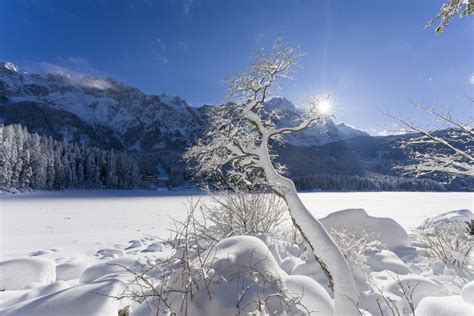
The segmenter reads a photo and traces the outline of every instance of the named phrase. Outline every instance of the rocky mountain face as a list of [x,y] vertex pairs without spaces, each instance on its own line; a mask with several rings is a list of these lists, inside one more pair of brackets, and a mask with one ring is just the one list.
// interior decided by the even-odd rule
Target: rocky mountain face
[[165,149],[180,148],[191,144],[205,125],[199,110],[190,106],[187,102],[178,97],[173,97],[163,94],[158,96],[145,94],[139,90],[111,79],[72,76],[57,74],[41,75],[22,72],[18,67],[10,63],[0,63],[0,116],[4,124],[13,123],[21,123],[28,127],[30,131],[78,142],[85,146],[92,145],[122,149],[138,152],[151,152]]

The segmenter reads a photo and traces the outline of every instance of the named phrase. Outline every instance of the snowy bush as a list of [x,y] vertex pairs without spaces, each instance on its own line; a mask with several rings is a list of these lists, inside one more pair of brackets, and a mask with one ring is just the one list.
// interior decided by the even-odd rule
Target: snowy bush
[[203,208],[203,217],[207,225],[215,236],[217,240],[227,237],[241,235],[255,235],[259,233],[267,233],[273,236],[281,236],[284,225],[290,226],[291,222],[286,203],[280,198],[272,193],[248,193],[240,190],[232,191],[222,191],[211,194],[213,202]]
[[[130,274],[131,280],[121,294],[113,297],[120,300],[126,299],[136,303],[132,308],[134,315],[159,315],[222,315],[274,314],[309,315],[311,311],[304,304],[319,303],[319,309],[332,314],[332,301],[324,289],[311,279],[289,277],[281,270],[271,252],[260,239],[248,236],[237,236],[224,238],[217,243],[205,233],[203,222],[197,220],[196,213],[199,204],[192,203],[185,221],[175,221],[174,236],[163,243],[175,250],[168,258],[150,259],[138,271],[124,265],[118,265]],[[305,296],[305,288],[311,291]],[[209,232],[212,227],[207,227]]]
[[472,264],[473,244],[470,238],[467,226],[456,222],[434,225],[422,226],[415,231],[416,237],[424,244],[424,255],[428,258],[434,261],[440,260],[446,265],[454,268],[458,268],[462,269],[467,268]]
[[152,310],[154,315],[166,315],[179,312],[180,315],[187,315],[190,302],[200,290],[205,290],[210,296],[209,287],[210,281],[213,277],[213,272],[209,267],[205,268],[204,263],[208,261],[215,243],[209,243],[209,239],[197,232],[201,224],[196,220],[195,214],[198,204],[191,201],[186,219],[181,222],[174,219],[173,237],[163,243],[174,250],[172,254],[164,258],[148,258],[141,269],[135,270],[125,265],[115,264],[120,268],[127,271],[131,276],[131,280],[120,294],[113,298],[120,300],[126,299],[138,304],[142,310],[146,307],[149,311],[144,313],[149,314]]
[[369,267],[367,263],[368,258],[367,253],[380,252],[384,245],[378,240],[377,236],[371,236],[375,234],[367,231],[355,233],[343,225],[336,228],[329,229],[329,232],[342,251],[346,259],[353,269],[356,267],[361,269],[364,271],[369,271]]

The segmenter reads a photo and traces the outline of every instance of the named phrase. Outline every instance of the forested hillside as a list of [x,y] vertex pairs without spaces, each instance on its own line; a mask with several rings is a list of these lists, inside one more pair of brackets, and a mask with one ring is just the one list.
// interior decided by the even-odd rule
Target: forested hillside
[[0,189],[61,189],[84,188],[108,188],[127,189],[136,188],[141,185],[141,176],[136,162],[130,155],[120,152],[103,150],[93,147],[82,147],[74,143],[54,141],[51,137],[45,137],[29,133],[27,129],[17,124],[5,126],[0,125]]

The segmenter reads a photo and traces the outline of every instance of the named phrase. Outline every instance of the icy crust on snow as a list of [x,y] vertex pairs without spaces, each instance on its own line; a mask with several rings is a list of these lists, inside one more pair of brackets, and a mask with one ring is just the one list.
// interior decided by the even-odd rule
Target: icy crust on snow
[[406,247],[410,246],[407,233],[404,228],[391,218],[382,218],[370,216],[367,213],[364,209],[347,209],[345,210],[337,211],[320,220],[323,225],[326,229],[347,229],[352,233],[361,237],[363,237],[366,233],[370,240],[370,241],[377,240],[384,244],[388,249],[393,250],[399,247]]

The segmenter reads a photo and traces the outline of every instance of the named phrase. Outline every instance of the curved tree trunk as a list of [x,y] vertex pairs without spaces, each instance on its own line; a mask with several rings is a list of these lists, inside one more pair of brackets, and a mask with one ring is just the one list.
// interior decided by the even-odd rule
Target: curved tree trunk
[[293,181],[278,174],[273,168],[264,168],[265,174],[270,183],[273,190],[285,200],[288,206],[293,222],[305,240],[310,246],[316,259],[320,264],[329,279],[330,285],[333,285],[334,297],[334,315],[338,316],[355,315],[359,315],[357,305],[358,297],[353,275],[343,255],[334,241],[326,230],[322,225],[309,211],[304,205],[298,195]]

